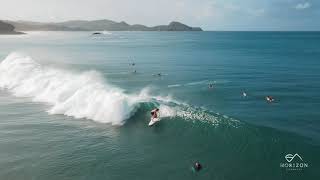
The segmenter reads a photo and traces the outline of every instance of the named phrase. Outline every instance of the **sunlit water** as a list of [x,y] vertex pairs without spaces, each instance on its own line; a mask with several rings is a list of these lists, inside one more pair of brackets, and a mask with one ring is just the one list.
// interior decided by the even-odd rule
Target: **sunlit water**
[[[138,179],[273,179],[315,179],[319,177],[320,147],[320,82],[320,33],[314,32],[113,32],[109,34],[94,36],[87,32],[34,32],[20,36],[0,36],[0,179]],[[287,162],[285,155],[298,153],[309,167],[292,170],[280,167],[281,163]],[[150,110],[160,106],[161,121],[152,128],[147,126],[150,119]],[[190,169],[195,161],[200,161],[204,168],[196,173]],[[264,101],[267,95],[273,96],[276,100],[271,103]],[[213,84],[213,88],[208,88],[209,84]]]

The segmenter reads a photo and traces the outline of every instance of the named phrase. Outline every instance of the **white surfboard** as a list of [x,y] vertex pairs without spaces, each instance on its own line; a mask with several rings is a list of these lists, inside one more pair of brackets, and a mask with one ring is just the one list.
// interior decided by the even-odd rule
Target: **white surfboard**
[[152,126],[159,121],[160,121],[160,118],[151,118],[150,122],[149,122],[148,126]]

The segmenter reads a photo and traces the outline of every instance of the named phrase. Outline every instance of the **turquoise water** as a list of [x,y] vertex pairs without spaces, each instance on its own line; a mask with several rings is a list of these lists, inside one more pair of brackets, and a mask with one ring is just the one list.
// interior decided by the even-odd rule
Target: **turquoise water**
[[[320,82],[319,60],[320,56],[320,33],[316,32],[114,32],[100,36],[92,36],[86,32],[67,33],[57,32],[34,32],[23,36],[0,36],[0,179],[155,179],[306,179],[310,180],[319,178],[320,146]],[[288,154],[300,154],[302,161],[296,158],[292,162],[307,163],[309,167],[297,168],[282,168],[280,164],[289,162],[284,158]],[[152,128],[146,127],[150,119],[149,110],[160,106],[161,121]],[[190,169],[195,161],[200,161],[204,168],[196,173]],[[276,100],[272,103],[267,103],[264,98],[270,94]],[[214,83],[214,88],[208,89],[208,83]],[[247,97],[241,95],[245,90]],[[136,66],[129,66],[134,62]]]

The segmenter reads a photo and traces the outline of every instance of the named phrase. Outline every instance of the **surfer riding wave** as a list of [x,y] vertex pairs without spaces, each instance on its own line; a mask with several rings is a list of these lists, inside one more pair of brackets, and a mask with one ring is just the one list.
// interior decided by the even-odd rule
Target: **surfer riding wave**
[[155,96],[150,95],[148,88],[143,88],[139,93],[128,94],[122,89],[109,84],[99,72],[95,71],[78,72],[52,67],[42,65],[28,56],[18,53],[10,53],[0,64],[0,89],[7,90],[17,97],[27,97],[36,102],[42,102],[49,105],[48,114],[61,114],[79,119],[83,118],[88,119],[102,123],[109,123],[113,125],[122,125],[136,113],[140,109],[143,113],[148,112],[149,107],[159,107],[152,113],[153,118],[159,118],[160,113],[163,118],[179,117],[185,120],[196,120],[211,122],[213,125],[219,119],[219,115],[197,108],[187,104],[181,103],[169,97]]

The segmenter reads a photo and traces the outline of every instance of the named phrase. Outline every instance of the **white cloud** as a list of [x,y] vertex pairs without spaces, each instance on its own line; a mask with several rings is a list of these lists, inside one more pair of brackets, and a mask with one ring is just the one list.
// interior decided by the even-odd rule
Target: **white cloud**
[[308,2],[304,2],[306,3],[300,3],[295,6],[295,9],[300,10],[306,9],[311,7],[311,4]]

